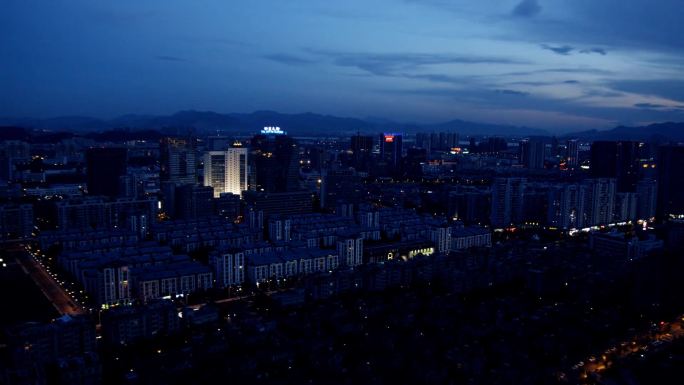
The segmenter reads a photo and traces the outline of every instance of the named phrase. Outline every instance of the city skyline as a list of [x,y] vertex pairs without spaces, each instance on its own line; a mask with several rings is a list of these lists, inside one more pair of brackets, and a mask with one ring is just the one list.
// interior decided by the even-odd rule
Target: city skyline
[[359,1],[323,5],[312,2],[296,5],[265,1],[239,5],[209,1],[201,4],[181,2],[118,3],[114,4],[86,2],[53,3],[12,1],[1,17],[0,42],[4,55],[2,83],[5,89],[0,116],[41,118],[68,115],[108,118],[126,114],[167,114],[186,109],[247,112],[268,109],[289,113],[310,112],[355,117],[375,116],[405,122],[431,123],[455,119],[565,131],[682,120],[684,97],[681,86],[683,46],[677,37],[677,18],[683,14],[676,1],[591,2],[587,1],[502,0],[481,5],[463,1],[423,1],[385,0],[369,5]]
[[0,20],[0,301],[0,383],[10,385],[229,384],[436,384],[679,385],[684,377],[684,178],[684,42],[681,38],[682,0],[495,0],[257,1],[194,0],[4,0]]

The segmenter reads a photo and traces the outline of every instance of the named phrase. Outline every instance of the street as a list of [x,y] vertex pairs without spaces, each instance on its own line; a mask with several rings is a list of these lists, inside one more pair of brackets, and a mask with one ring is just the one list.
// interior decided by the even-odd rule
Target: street
[[50,275],[28,252],[22,250],[13,253],[16,259],[20,264],[22,268],[31,278],[60,314],[65,315],[76,315],[86,313],[83,309],[75,303],[72,299],[59,284]]

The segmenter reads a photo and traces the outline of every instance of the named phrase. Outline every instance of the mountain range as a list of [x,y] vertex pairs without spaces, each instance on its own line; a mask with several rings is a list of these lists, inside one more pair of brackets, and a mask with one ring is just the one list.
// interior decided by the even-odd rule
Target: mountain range
[[[551,135],[548,131],[536,128],[479,123],[460,120],[453,120],[436,124],[415,124],[399,123],[380,118],[368,118],[364,119],[340,117],[311,113],[287,114],[270,111],[258,111],[251,113],[223,113],[188,110],[169,115],[125,115],[109,120],[77,116],[68,116],[44,119],[18,118],[0,118],[0,126],[11,126],[44,131],[72,131],[81,133],[114,130],[158,130],[166,134],[177,135],[187,133],[190,129],[199,134],[251,135],[266,126],[278,126],[292,135],[299,136],[329,134],[330,136],[351,135],[358,132],[366,134],[376,134],[380,132],[401,132],[405,133],[428,132],[457,132],[463,136],[547,136]],[[568,138],[572,137],[587,140],[623,140],[684,141],[684,123],[667,122],[640,127],[621,126],[608,130],[592,130],[563,135]]]
[[684,122],[665,122],[636,127],[619,126],[609,130],[593,130],[574,133],[570,136],[577,138],[589,140],[624,140],[660,142],[671,141],[684,141]]
[[142,115],[125,115],[109,120],[105,120],[87,117],[72,116],[42,119],[18,118],[0,118],[0,126],[14,126],[39,130],[88,132],[117,129],[146,130],[152,129],[175,134],[192,129],[203,134],[218,133],[251,135],[266,126],[277,126],[293,135],[319,135],[328,133],[332,136],[353,134],[357,132],[369,134],[375,134],[386,131],[412,133],[423,131],[452,131],[467,135],[489,136],[494,135],[549,135],[545,130],[523,127],[477,123],[459,120],[454,120],[438,124],[413,124],[399,123],[389,120],[376,118],[358,119],[311,113],[287,114],[270,111],[258,111],[251,113],[219,113],[208,111],[194,111],[190,110],[164,116]]

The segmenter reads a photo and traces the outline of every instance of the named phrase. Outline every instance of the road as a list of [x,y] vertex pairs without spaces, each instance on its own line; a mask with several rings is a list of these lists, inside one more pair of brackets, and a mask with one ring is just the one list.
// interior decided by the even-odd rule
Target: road
[[[232,302],[245,300],[248,299],[253,298],[257,295],[254,293],[238,296],[225,298],[212,301],[211,302],[215,304],[224,304]],[[265,295],[269,296],[273,294],[291,290],[289,287],[285,289],[271,290],[264,293]],[[207,302],[196,304],[186,306],[188,307],[197,310],[206,305],[207,305]]]
[[58,311],[61,315],[76,315],[85,313],[84,309],[78,306],[58,282],[54,280],[41,264],[36,261],[27,251],[19,251],[14,253],[15,257],[22,267],[22,268],[32,279],[43,293]]
[[605,350],[603,353],[591,356],[584,360],[573,366],[572,370],[581,383],[594,384],[602,382],[600,376],[602,372],[611,367],[617,362],[632,356],[638,355],[644,357],[652,352],[656,352],[672,341],[684,337],[684,315],[681,315],[675,319],[668,322],[664,321],[653,325],[651,329],[640,334],[628,341],[624,341],[616,345]]

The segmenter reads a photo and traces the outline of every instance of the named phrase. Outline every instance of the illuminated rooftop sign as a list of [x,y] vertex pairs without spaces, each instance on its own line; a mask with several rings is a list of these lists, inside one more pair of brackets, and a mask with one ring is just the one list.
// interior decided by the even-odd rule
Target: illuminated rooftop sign
[[266,126],[261,130],[261,134],[270,135],[282,135],[286,134],[286,132],[281,130],[281,128],[276,126]]
[[383,133],[384,141],[384,142],[389,143],[391,143],[395,141],[395,137],[399,136],[400,138],[401,134],[389,133],[385,133],[384,135]]

